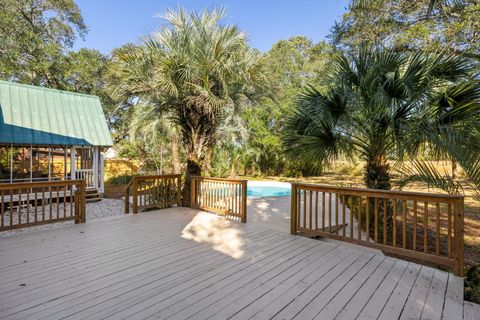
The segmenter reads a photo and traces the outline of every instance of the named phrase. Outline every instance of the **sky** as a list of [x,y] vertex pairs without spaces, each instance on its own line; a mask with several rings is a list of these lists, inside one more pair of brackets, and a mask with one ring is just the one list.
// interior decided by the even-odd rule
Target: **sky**
[[162,21],[158,16],[167,8],[176,8],[180,5],[190,10],[198,10],[220,6],[224,6],[229,9],[229,16],[225,19],[225,23],[236,24],[239,28],[247,33],[250,45],[262,51],[268,51],[277,41],[299,35],[305,36],[316,42],[325,39],[334,23],[344,13],[349,2],[348,0],[276,0],[186,0],[182,1],[176,0],[76,0],[89,30],[84,40],[78,39],[73,49],[78,49],[84,47],[97,49],[106,54],[115,48],[129,42],[138,43],[141,36],[147,35],[161,26]]

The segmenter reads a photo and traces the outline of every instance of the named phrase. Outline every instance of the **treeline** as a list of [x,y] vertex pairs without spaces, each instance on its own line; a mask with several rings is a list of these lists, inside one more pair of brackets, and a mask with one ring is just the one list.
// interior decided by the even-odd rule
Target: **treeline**
[[[250,175],[312,175],[321,173],[325,161],[318,157],[298,157],[295,150],[287,152],[284,136],[288,131],[288,122],[298,111],[298,97],[313,88],[322,94],[328,91],[333,63],[341,54],[353,54],[363,47],[392,50],[396,52],[439,52],[461,56],[470,59],[475,67],[468,69],[473,73],[478,72],[479,48],[479,1],[409,1],[375,0],[352,1],[346,13],[332,28],[328,41],[315,43],[302,35],[277,42],[268,52],[262,53],[250,48],[243,48],[243,39],[224,51],[237,57],[230,60],[243,65],[240,78],[226,70],[215,70],[213,84],[194,89],[183,85],[177,78],[191,76],[194,82],[201,78],[202,68],[183,68],[171,57],[163,57],[162,49],[154,47],[164,40],[155,42],[155,37],[166,36],[161,34],[154,35],[144,43],[124,45],[105,55],[94,49],[72,50],[73,44],[87,34],[88,29],[74,0],[57,1],[37,0],[3,0],[0,4],[0,78],[7,80],[96,95],[100,97],[115,143],[115,149],[120,157],[141,159],[144,172],[180,172],[195,153],[194,146],[189,145],[182,122],[199,120],[182,118],[182,114],[170,106],[176,103],[159,93],[169,91],[173,97],[189,90],[212,91],[203,95],[213,99],[202,105],[215,106],[214,96],[222,96],[222,111],[207,114],[197,113],[198,117],[218,117],[213,138],[202,144],[201,159],[192,159],[206,171],[217,176]],[[182,50],[177,55],[192,55],[191,60],[186,56],[184,61],[201,61],[198,52]],[[165,16],[167,22],[176,19],[174,12],[166,11]],[[221,11],[210,23],[218,22],[226,12]],[[228,31],[240,37],[241,31],[232,26]],[[427,150],[434,156],[446,157]],[[349,156],[359,158],[357,152]],[[175,68],[175,73],[168,73]]]

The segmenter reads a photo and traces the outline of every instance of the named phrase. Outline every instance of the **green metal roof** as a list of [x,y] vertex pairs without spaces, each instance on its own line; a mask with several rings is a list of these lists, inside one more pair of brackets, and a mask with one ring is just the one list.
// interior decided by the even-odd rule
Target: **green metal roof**
[[30,145],[70,145],[109,146],[113,144],[102,109],[99,98],[95,96],[75,93],[4,81],[0,81],[0,143]]

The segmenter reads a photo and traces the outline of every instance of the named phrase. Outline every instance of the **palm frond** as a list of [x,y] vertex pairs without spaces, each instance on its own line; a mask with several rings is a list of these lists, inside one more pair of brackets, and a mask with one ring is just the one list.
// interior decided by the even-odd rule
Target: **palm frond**
[[397,171],[404,177],[398,181],[398,185],[400,189],[411,183],[416,182],[425,183],[430,188],[434,188],[442,190],[450,194],[463,194],[463,187],[459,182],[452,179],[448,172],[440,172],[432,163],[418,160],[413,160],[411,163],[411,168],[404,167]]

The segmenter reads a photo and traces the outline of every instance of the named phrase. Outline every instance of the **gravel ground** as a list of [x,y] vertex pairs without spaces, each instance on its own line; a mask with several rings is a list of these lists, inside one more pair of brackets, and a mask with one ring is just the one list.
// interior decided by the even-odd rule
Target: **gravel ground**
[[[109,217],[120,216],[124,215],[124,201],[120,199],[107,199],[105,198],[100,201],[86,204],[87,222],[96,219],[104,218]],[[47,230],[61,227],[75,223],[72,221],[68,221],[66,222],[61,222],[20,229],[0,232],[0,238],[5,237],[11,236],[16,234],[29,232],[41,230]],[[18,219],[18,213],[14,217],[14,223],[16,223]],[[26,210],[23,210],[24,217],[23,218],[26,222]],[[63,213],[63,208],[61,203],[60,208],[61,215]],[[67,212],[69,212],[69,204],[67,204]]]

